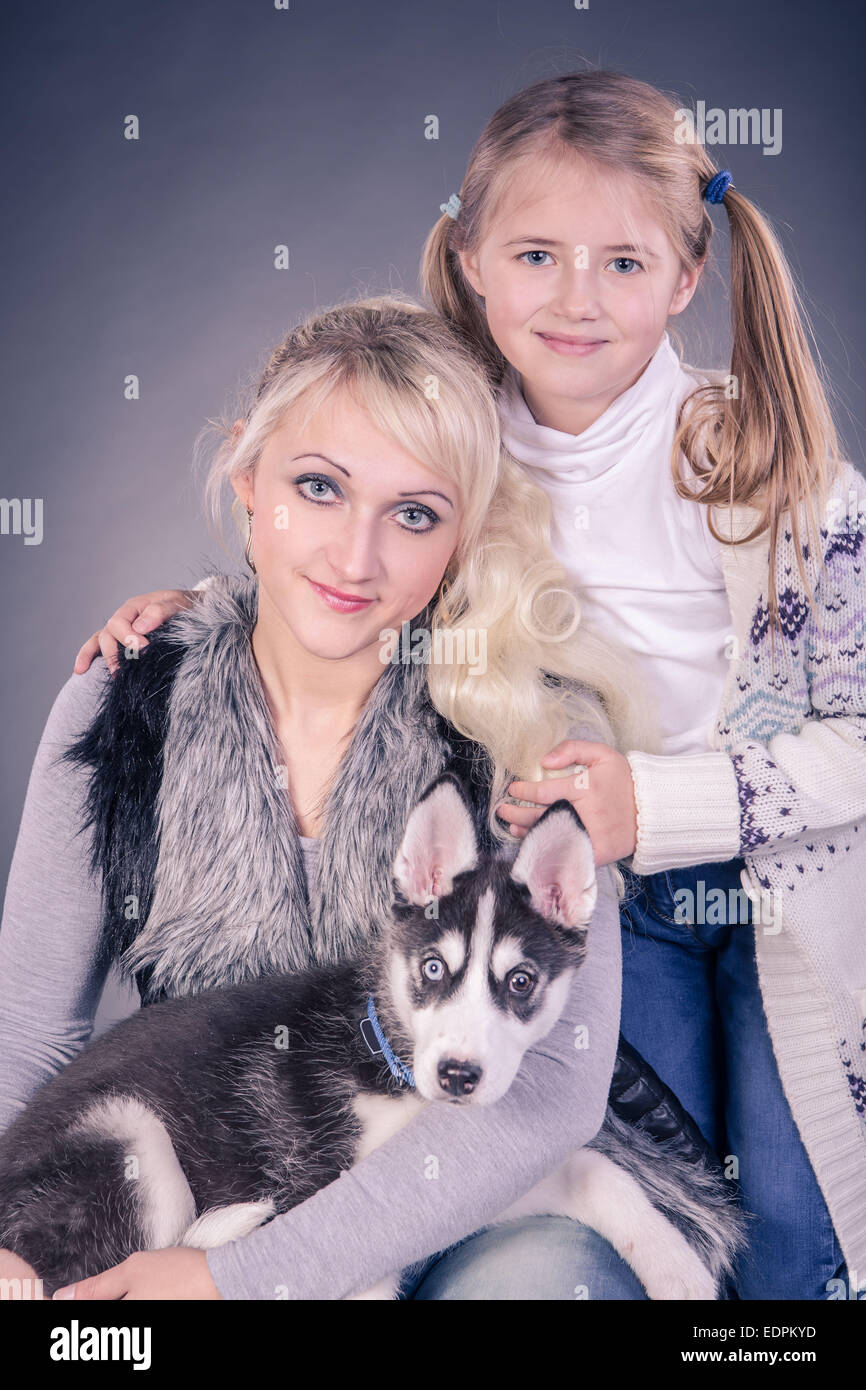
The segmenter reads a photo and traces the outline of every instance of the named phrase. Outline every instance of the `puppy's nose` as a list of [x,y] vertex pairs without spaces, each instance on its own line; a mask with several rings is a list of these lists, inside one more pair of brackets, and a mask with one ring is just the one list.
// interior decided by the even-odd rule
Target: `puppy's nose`
[[481,1078],[482,1072],[481,1066],[473,1062],[460,1061],[452,1058],[441,1060],[438,1066],[439,1084],[443,1091],[458,1097],[470,1094],[474,1090]]

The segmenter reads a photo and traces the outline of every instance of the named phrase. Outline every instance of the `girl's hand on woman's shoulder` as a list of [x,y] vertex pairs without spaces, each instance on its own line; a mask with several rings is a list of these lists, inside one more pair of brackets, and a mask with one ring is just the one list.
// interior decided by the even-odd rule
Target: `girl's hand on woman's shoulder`
[[508,786],[508,794],[516,799],[536,803],[528,807],[501,803],[496,807],[498,816],[509,822],[514,835],[522,839],[547,807],[560,798],[571,801],[591,839],[596,867],[628,857],[636,851],[637,817],[632,774],[628,759],[607,744],[582,740],[564,740],[542,759],[542,765],[553,770],[576,765],[578,770],[570,776],[551,778],[540,782],[514,781]]
[[93,659],[101,651],[113,675],[119,667],[117,643],[140,650],[148,644],[141,634],[151,631],[179,611],[189,606],[200,597],[201,591],[169,589],[147,593],[130,598],[112,614],[103,627],[95,633],[79,650],[74,665],[74,673],[83,674],[89,667]]

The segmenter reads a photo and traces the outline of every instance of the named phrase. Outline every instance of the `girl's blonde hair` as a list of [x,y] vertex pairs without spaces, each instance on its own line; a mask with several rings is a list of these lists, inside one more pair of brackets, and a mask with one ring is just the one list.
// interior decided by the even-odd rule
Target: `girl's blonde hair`
[[[813,498],[818,497],[821,516],[826,516],[829,477],[839,459],[838,441],[822,383],[811,356],[803,325],[807,321],[784,254],[767,220],[737,188],[729,186],[723,198],[730,224],[733,345],[730,382],[698,386],[680,409],[670,465],[677,494],[705,504],[752,504],[761,512],[755,527],[735,540],[717,533],[709,512],[710,531],[721,543],[743,543],[769,530],[770,563],[769,620],[773,631],[781,626],[776,588],[776,550],[784,511],[788,511],[798,567],[811,604],[815,600],[804,567],[798,508],[805,505],[813,559],[821,554]],[[694,269],[707,254],[714,227],[702,195],[716,170],[703,145],[691,138],[680,113],[685,109],[653,86],[618,72],[588,70],[545,79],[517,93],[494,113],[474,147],[460,191],[461,206],[456,220],[444,212],[429,234],[422,257],[421,282],[428,300],[478,348],[493,386],[500,384],[506,363],[490,333],[483,301],[465,278],[457,252],[476,252],[493,222],[502,193],[519,170],[561,172],[562,161],[577,158],[598,169],[631,176],[685,268]],[[693,471],[693,478],[682,477],[680,450]]]
[[[487,667],[479,676],[465,660],[429,661],[427,675],[432,703],[453,726],[486,749],[493,777],[489,825],[500,840],[514,839],[494,812],[512,776],[541,780],[540,759],[579,721],[588,723],[600,739],[624,748],[657,748],[657,730],[631,695],[636,685],[629,657],[587,629],[580,620],[579,605],[550,546],[550,500],[501,446],[495,397],[474,352],[442,318],[407,297],[392,295],[336,304],[302,321],[273,351],[243,413],[243,430],[231,427],[236,411],[214,422],[223,437],[210,466],[205,488],[206,503],[219,532],[223,486],[233,475],[253,475],[268,438],[297,403],[299,428],[313,417],[335,391],[348,390],[378,428],[425,465],[457,487],[463,510],[458,542],[430,608],[430,651],[472,652],[472,635],[485,634]],[[196,442],[198,459],[207,429]]]

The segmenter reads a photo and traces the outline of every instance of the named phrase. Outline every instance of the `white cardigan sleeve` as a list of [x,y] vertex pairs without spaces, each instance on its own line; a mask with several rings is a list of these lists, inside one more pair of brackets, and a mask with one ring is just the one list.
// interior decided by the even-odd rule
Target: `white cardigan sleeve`
[[798,731],[778,732],[766,742],[748,738],[733,744],[729,750],[667,757],[631,750],[627,755],[633,776],[638,826],[636,852],[625,864],[640,874],[732,858],[765,847],[782,846],[810,833],[830,832],[866,818],[866,481],[849,466],[843,476],[855,501],[840,524],[823,531],[824,567],[815,586],[816,606],[792,639],[783,642],[793,660],[799,662],[812,710]]

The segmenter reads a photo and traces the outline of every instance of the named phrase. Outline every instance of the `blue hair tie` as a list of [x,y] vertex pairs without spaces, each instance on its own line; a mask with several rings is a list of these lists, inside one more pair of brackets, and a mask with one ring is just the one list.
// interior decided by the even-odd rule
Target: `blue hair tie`
[[449,215],[452,219],[456,219],[463,203],[457,193],[450,195],[448,202],[440,205],[440,211]]
[[703,196],[709,203],[722,203],[725,193],[732,182],[732,176],[730,171],[726,169],[715,174],[708,183]]

